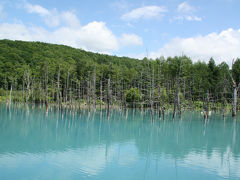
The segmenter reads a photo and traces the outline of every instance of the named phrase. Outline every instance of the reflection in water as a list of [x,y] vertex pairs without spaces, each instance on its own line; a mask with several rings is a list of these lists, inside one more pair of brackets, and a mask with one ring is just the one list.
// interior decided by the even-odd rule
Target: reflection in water
[[89,113],[85,111],[78,112],[69,110],[59,111],[50,108],[47,116],[44,108],[34,107],[15,106],[8,108],[0,106],[0,179],[159,179],[160,176],[164,179],[236,179],[240,178],[240,147],[239,120],[232,120],[229,116],[224,119],[219,115],[212,115],[209,121],[205,122],[199,113],[191,113],[187,112],[183,113],[182,119],[175,119],[173,122],[171,113],[165,115],[165,121],[158,120],[156,113],[155,121],[152,122],[151,112],[147,111],[134,110],[120,111],[112,111],[109,115],[104,111],[97,111]]

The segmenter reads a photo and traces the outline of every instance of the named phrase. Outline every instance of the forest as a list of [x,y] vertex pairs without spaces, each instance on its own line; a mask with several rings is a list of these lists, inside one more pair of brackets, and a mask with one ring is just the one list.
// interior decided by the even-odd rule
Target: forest
[[125,57],[120,57],[94,53],[61,45],[57,45],[39,42],[31,42],[4,40],[0,40],[0,102],[9,104],[16,103],[29,103],[40,104],[46,106],[55,106],[60,109],[65,107],[77,109],[86,108],[90,109],[131,108],[149,108],[157,111],[161,114],[166,110],[171,110],[175,113],[181,114],[182,110],[203,110],[208,114],[209,111],[218,111],[224,114],[229,111],[235,117],[240,106],[239,102],[240,96],[239,90],[240,84],[240,58],[233,60],[231,68],[226,62],[216,65],[214,59],[210,58],[207,64],[201,60],[194,62],[187,56],[174,57],[151,59],[146,57],[141,60]]

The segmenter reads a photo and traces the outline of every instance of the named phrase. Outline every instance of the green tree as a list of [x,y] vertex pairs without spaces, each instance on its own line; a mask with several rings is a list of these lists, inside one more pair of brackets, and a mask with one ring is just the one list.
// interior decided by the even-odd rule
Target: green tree
[[126,90],[125,95],[126,102],[130,104],[132,107],[133,105],[133,104],[141,101],[142,97],[142,95],[139,89],[135,88],[130,88],[132,89]]

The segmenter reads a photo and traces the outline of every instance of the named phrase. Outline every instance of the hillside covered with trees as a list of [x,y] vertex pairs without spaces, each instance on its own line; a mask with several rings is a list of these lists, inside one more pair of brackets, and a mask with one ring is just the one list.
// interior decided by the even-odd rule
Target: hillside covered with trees
[[85,106],[89,108],[132,107],[136,107],[143,108],[148,107],[162,111],[166,109],[172,109],[180,114],[182,109],[204,109],[209,110],[209,108],[225,112],[227,108],[231,108],[234,117],[239,106],[239,100],[240,95],[239,91],[240,77],[240,59],[235,60],[231,70],[225,62],[216,65],[214,59],[211,58],[208,63],[200,61],[194,63],[191,59],[186,56],[165,58],[161,57],[155,60],[144,58],[143,60],[139,60],[126,57],[119,57],[94,53],[61,45],[56,45],[38,42],[26,42],[20,41],[0,40],[0,100],[9,104],[13,102],[28,103],[39,103],[47,105],[53,104],[59,107],[67,106],[77,108],[81,108]]

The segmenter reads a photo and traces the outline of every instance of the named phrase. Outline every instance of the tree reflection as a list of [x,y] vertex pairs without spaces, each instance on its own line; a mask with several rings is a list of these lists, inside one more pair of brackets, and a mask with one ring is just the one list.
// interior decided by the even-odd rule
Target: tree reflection
[[[105,153],[105,161],[107,162],[112,155],[113,148],[119,155],[123,148],[122,144],[131,142],[131,148],[133,145],[136,149],[135,154],[144,158],[145,165],[143,174],[148,174],[150,165],[158,167],[162,158],[173,160],[176,173],[178,177],[178,167],[187,165],[211,166],[214,170],[215,166],[213,162],[222,164],[222,166],[227,167],[229,170],[240,162],[240,143],[236,140],[240,139],[239,126],[239,120],[233,119],[229,116],[225,115],[223,120],[222,115],[212,115],[210,119],[204,121],[200,113],[182,113],[181,119],[172,120],[172,113],[166,113],[164,121],[155,119],[152,123],[151,112],[146,110],[128,110],[96,111],[89,113],[88,110],[75,111],[64,109],[60,110],[48,108],[48,116],[45,115],[45,109],[40,107],[31,107],[15,106],[13,105],[9,108],[2,106],[0,109],[0,140],[1,144],[0,149],[0,155],[10,152],[13,153],[33,153],[37,154],[41,153],[54,152],[60,153],[70,150],[96,148],[97,154],[100,146]],[[160,167],[155,170],[158,173]],[[197,162],[197,164],[192,163]]]

